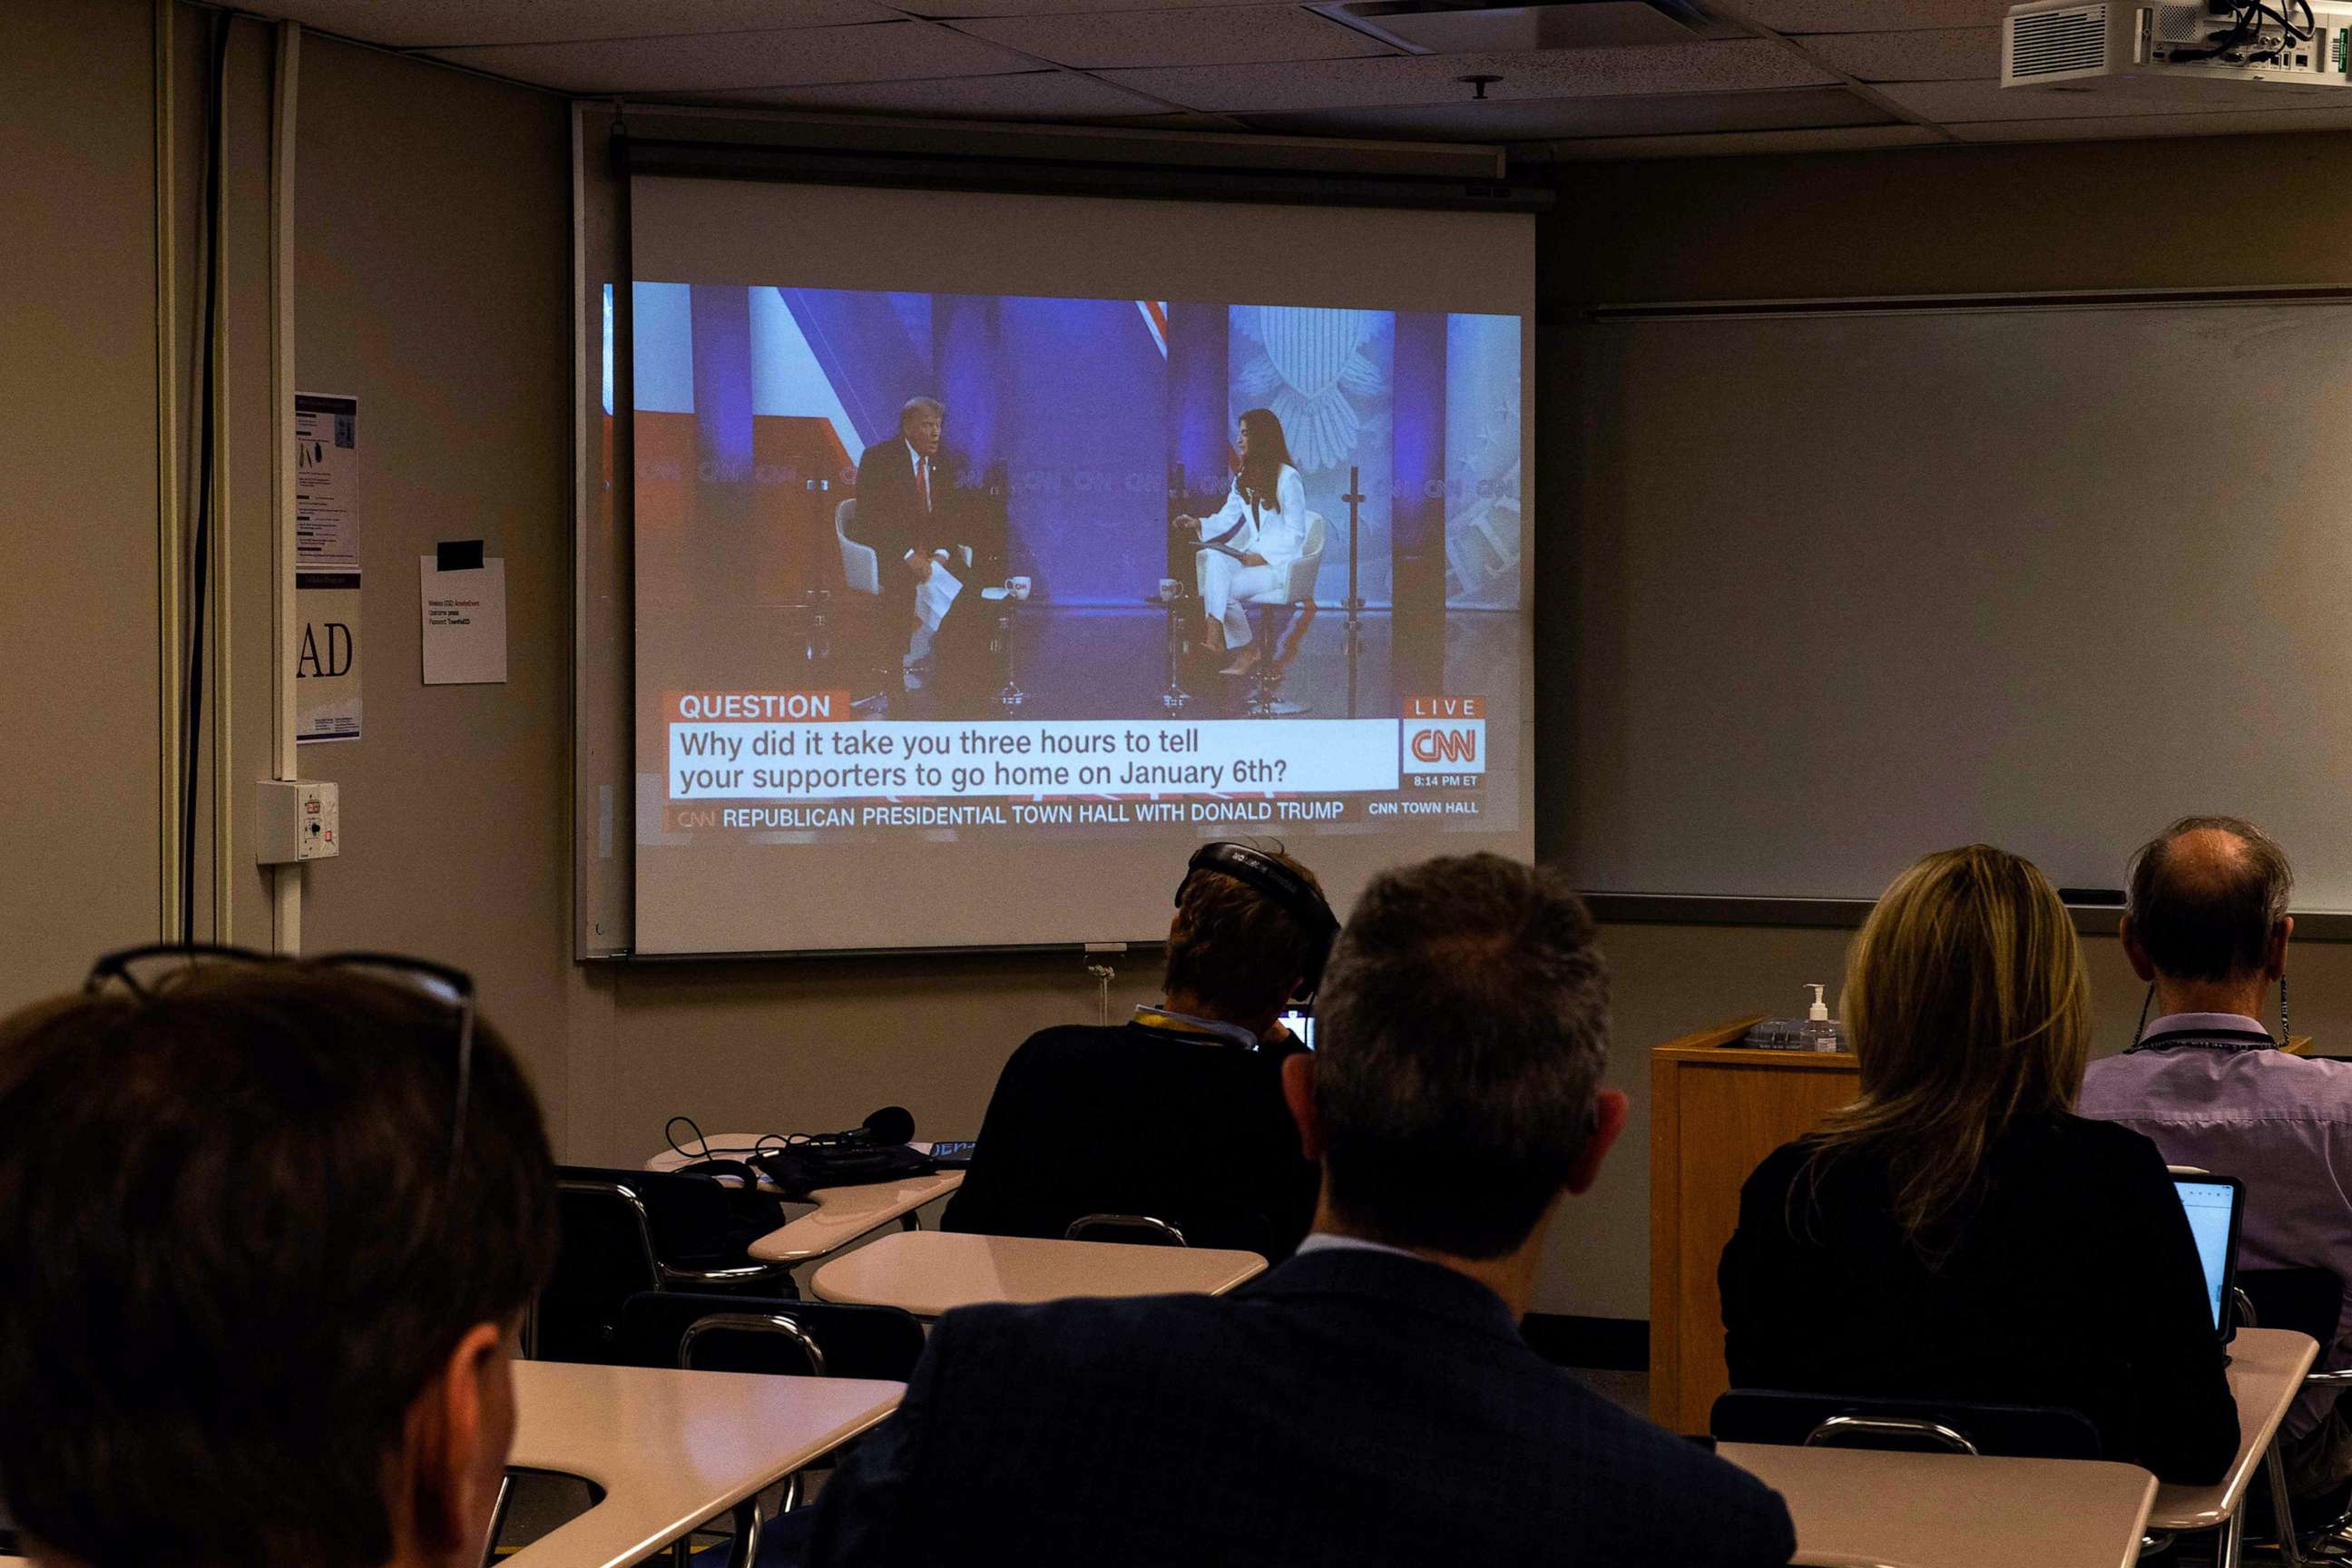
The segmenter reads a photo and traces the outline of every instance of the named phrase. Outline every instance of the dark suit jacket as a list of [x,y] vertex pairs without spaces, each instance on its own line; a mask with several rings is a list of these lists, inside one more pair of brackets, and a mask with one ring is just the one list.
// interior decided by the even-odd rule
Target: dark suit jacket
[[1236,1248],[1278,1259],[1293,1251],[1312,1221],[1320,1173],[1304,1156],[1280,1088],[1280,1049],[1250,1050],[1230,1040],[1129,1024],[1112,1026],[1071,1026],[1043,1030],[1023,1044],[1004,1067],[990,1102],[967,1177],[946,1211],[942,1228],[994,1235],[1060,1237],[1074,1219],[1096,1213],[1145,1214],[1177,1226],[1192,1246]]
[[867,447],[859,459],[855,510],[848,530],[851,539],[877,551],[885,581],[910,582],[912,567],[903,560],[910,549],[919,557],[959,542],[951,537],[949,472],[944,448],[931,460],[932,508],[925,513],[915,477],[910,448],[902,436],[896,434]]
[[811,1564],[1280,1564],[1286,1568],[1546,1563],[1675,1568],[1784,1563],[1794,1544],[1781,1501],[1755,1479],[1630,1415],[1528,1349],[1501,1300],[1475,1281],[1422,1260],[1364,1251],[1319,1251],[1296,1258],[1227,1297],[1189,1296],[964,1309],[938,1323],[898,1412],[847,1458],[816,1505]]

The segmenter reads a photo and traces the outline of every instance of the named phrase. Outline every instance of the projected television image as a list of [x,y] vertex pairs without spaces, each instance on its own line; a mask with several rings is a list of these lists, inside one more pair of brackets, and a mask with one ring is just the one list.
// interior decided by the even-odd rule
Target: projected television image
[[783,844],[937,836],[1085,838],[1167,825],[1289,837],[1413,825],[1496,834],[1518,828],[1525,629],[1521,317],[1171,300],[1047,298],[638,281],[631,297],[639,846],[751,840]]

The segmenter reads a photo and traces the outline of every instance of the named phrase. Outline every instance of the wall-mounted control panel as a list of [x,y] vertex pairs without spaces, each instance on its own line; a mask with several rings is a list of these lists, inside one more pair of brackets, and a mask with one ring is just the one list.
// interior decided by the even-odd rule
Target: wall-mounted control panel
[[256,864],[288,864],[339,856],[338,785],[332,782],[262,780],[257,783]]

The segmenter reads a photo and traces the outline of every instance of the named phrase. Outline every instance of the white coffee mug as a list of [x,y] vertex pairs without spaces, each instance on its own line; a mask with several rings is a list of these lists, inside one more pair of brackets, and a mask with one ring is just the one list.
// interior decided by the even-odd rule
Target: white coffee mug
[[1159,584],[1159,597],[1161,602],[1166,603],[1173,602],[1181,596],[1183,585],[1177,579],[1162,578]]
[[1032,583],[1031,577],[1024,575],[1020,575],[1008,578],[1005,587],[1014,599],[1024,600],[1030,596]]

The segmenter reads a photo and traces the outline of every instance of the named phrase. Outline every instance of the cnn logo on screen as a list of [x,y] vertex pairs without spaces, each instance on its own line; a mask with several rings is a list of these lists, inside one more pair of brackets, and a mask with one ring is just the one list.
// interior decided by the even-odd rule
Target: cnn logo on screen
[[1482,697],[1439,697],[1408,698],[1402,725],[1402,766],[1408,773],[1482,774],[1486,768],[1485,702]]

